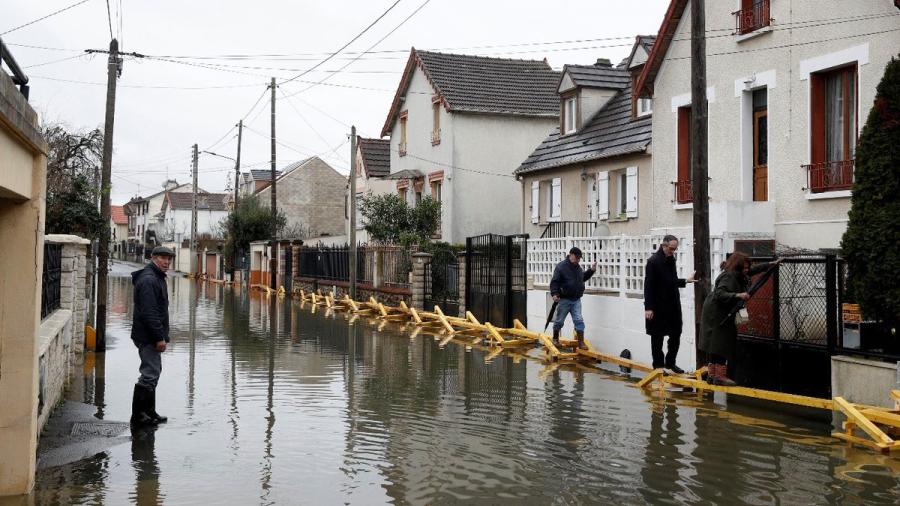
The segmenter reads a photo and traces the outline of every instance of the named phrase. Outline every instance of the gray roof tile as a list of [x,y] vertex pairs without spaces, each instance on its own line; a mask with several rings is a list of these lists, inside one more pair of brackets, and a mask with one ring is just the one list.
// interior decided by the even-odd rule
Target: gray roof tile
[[[231,195],[223,193],[204,193],[198,195],[198,210],[224,211],[228,210],[225,200]],[[177,209],[192,209],[192,193],[184,192],[171,192],[166,195],[172,208]]]
[[369,177],[382,177],[387,176],[390,172],[390,139],[382,139],[358,137],[358,143],[362,156],[364,165]]
[[614,68],[595,65],[566,65],[563,70],[563,73],[567,73],[572,79],[576,86],[583,87],[620,89],[624,89],[630,85],[630,73],[625,69]]

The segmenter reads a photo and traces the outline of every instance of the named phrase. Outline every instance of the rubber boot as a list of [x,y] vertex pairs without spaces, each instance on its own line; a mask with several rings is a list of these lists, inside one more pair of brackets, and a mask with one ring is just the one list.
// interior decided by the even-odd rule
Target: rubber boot
[[162,415],[158,414],[155,409],[156,405],[156,393],[155,389],[149,393],[149,405],[147,410],[147,414],[152,418],[155,424],[167,423],[167,417]]
[[580,349],[584,350],[588,350],[588,348],[586,344],[585,345],[584,335],[583,331],[580,331],[576,330],[575,335],[577,343],[577,348]]
[[552,341],[554,345],[555,346],[559,349],[561,347],[561,343],[559,339],[561,329],[558,329],[554,328],[553,331],[553,336]]
[[737,383],[727,377],[727,366],[722,364],[710,364],[710,370],[709,383],[712,384],[722,386],[735,386]]
[[150,401],[149,396],[150,392],[145,388],[135,383],[132,404],[132,415],[130,421],[131,425],[156,425],[153,418],[147,413]]

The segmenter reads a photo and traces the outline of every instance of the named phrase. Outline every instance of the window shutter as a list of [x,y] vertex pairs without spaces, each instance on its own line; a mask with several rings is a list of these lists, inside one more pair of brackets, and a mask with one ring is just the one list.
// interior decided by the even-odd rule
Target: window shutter
[[540,191],[539,186],[539,181],[533,181],[531,191],[531,219],[532,223],[538,223],[540,215],[539,211],[540,207],[539,202],[539,195]]
[[551,210],[551,216],[555,218],[561,217],[561,178],[554,178],[552,181],[552,202],[553,206]]
[[607,220],[609,217],[609,176],[608,172],[599,172],[597,176],[598,187],[597,191],[598,201],[598,219],[603,220]]
[[678,108],[678,166],[677,181],[686,181],[690,180],[691,152],[690,146],[691,140],[690,136],[691,120],[691,108],[688,106]]
[[638,167],[635,166],[626,168],[626,216],[629,218],[636,218],[638,215]]
[[810,74],[810,131],[811,135],[810,144],[811,151],[810,156],[810,163],[821,163],[826,161],[826,95],[825,91],[826,87],[826,77],[820,74]]

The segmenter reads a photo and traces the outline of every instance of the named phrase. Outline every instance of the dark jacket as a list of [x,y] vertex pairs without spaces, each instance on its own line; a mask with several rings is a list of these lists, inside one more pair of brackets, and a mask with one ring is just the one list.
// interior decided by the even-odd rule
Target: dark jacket
[[558,295],[562,298],[573,300],[578,300],[583,296],[585,288],[585,282],[592,277],[595,272],[593,269],[584,270],[578,265],[573,263],[567,258],[556,265],[550,284],[550,291],[551,295]]
[[[734,357],[737,337],[737,329],[734,315],[728,315],[738,302],[737,294],[745,292],[749,289],[750,279],[741,273],[730,271],[719,273],[716,279],[714,288],[709,294],[703,304],[701,320],[701,330],[699,342],[699,348],[705,352],[724,356],[728,361]],[[769,268],[771,262],[752,266],[750,270],[750,277]]]
[[153,343],[170,340],[169,332],[168,297],[167,291],[166,274],[155,264],[151,262],[142,269],[132,272],[132,280],[134,287],[134,297],[133,320],[131,335],[136,344]]
[[680,335],[682,331],[682,315],[679,288],[686,287],[686,280],[678,277],[675,256],[667,257],[661,248],[649,258],[645,269],[644,292],[644,304],[645,310],[652,310],[654,314],[653,318],[645,321],[646,333],[650,335]]

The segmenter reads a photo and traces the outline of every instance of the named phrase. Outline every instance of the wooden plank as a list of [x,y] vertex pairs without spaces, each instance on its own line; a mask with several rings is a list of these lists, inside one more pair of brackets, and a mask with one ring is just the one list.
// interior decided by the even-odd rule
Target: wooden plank
[[504,350],[503,349],[502,347],[495,347],[492,351],[485,356],[485,362],[487,363],[491,361],[501,354],[502,354]]
[[590,358],[604,362],[608,362],[638,370],[645,372],[650,372],[654,370],[651,366],[628,359],[595,351],[578,349],[577,353],[582,356]]
[[889,445],[895,442],[854,406],[842,397],[833,397],[834,408],[842,412],[862,430],[880,445]]
[[502,346],[505,340],[500,334],[494,326],[489,323],[484,324],[487,328],[489,336],[495,341],[495,343]]
[[507,348],[511,348],[523,346],[531,345],[535,342],[529,339],[505,339],[501,344],[502,347]]
[[454,338],[453,334],[450,334],[445,337],[439,342],[438,346],[442,348],[446,346],[449,342],[453,340]]
[[523,325],[519,319],[515,319],[513,320],[514,326],[514,328],[520,330],[527,330],[527,326]]
[[357,303],[351,298],[347,295],[345,294],[344,302],[345,301],[351,307],[353,311],[359,311],[359,307]]
[[438,315],[438,318],[441,322],[446,330],[452,334],[455,332],[454,328],[452,327],[440,308],[436,305],[434,309],[436,314]]
[[557,358],[560,354],[560,352],[552,342],[550,338],[545,334],[538,334],[538,339],[547,351],[549,356],[552,358]]
[[409,309],[415,323],[419,325],[421,325],[423,322],[416,309],[415,308],[411,308]]
[[[860,413],[872,422],[893,427],[900,427],[900,413],[866,408],[867,409],[860,409]],[[860,408],[857,404],[856,408]]]
[[643,388],[650,383],[659,377],[663,374],[662,368],[653,370],[635,385],[639,388]]
[[466,311],[466,319],[471,322],[478,325],[482,325],[481,324],[477,319],[470,311]]
[[388,312],[384,305],[381,303],[378,304],[378,309],[380,313],[381,316],[384,317],[388,316]]
[[838,439],[840,439],[856,445],[862,446],[881,452],[891,451],[894,445],[883,445],[870,440],[851,435],[846,434],[842,432],[832,432],[832,436]]
[[720,391],[730,394],[773,401],[810,407],[828,410],[832,410],[833,402],[829,399],[825,399],[765,390],[737,386],[731,387],[716,385],[697,380],[693,378],[681,376],[663,376],[661,380],[665,383],[704,389],[705,390]]

